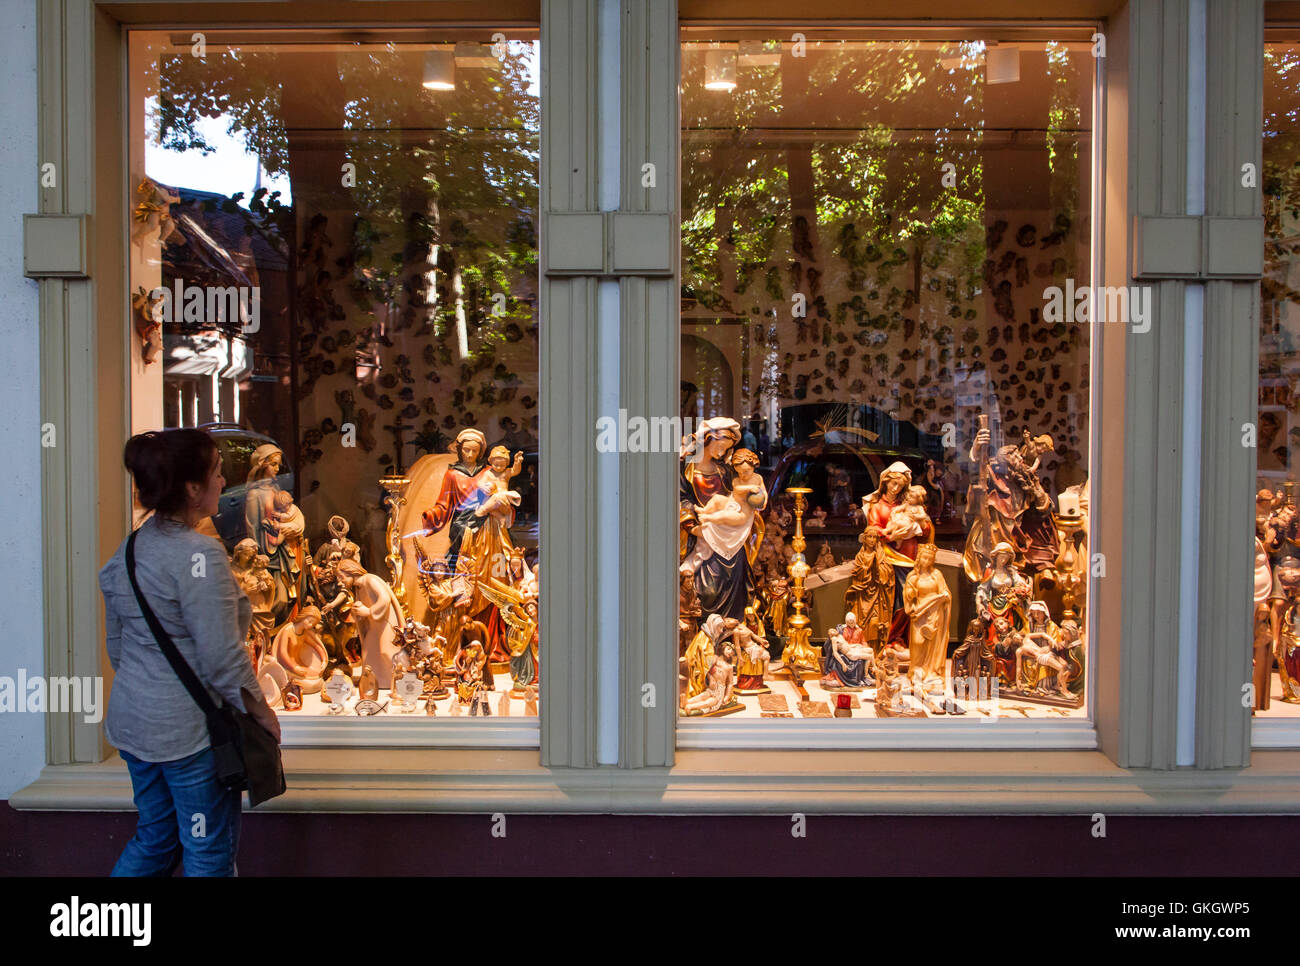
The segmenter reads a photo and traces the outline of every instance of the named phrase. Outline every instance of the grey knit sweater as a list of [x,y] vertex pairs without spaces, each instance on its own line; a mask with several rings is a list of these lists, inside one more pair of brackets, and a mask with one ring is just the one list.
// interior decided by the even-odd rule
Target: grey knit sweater
[[[188,663],[216,700],[246,711],[239,689],[260,690],[243,645],[251,621],[251,605],[234,580],[225,551],[216,539],[155,515],[140,526],[135,548],[136,576],[146,600]],[[105,720],[105,735],[114,746],[146,761],[171,761],[197,753],[210,746],[205,718],[166,660],[138,606],[125,568],[125,541],[99,572],[100,587],[105,600],[107,652],[115,673]]]

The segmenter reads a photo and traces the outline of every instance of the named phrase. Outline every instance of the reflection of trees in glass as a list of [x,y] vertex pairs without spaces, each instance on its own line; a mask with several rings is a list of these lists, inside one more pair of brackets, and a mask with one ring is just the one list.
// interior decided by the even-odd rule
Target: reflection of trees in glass
[[[356,133],[347,149],[348,159],[357,165],[357,209],[366,214],[358,220],[360,265],[357,295],[395,306],[398,330],[431,321],[466,345],[465,316],[485,324],[477,351],[490,356],[492,344],[503,341],[508,325],[531,322],[531,307],[508,298],[504,314],[492,315],[492,294],[508,294],[521,272],[534,272],[536,237],[532,216],[537,196],[539,105],[527,92],[529,45],[515,43],[503,61],[498,83],[474,85],[469,104],[462,86],[438,130],[424,129],[430,109],[448,104],[450,92],[430,92],[420,87],[410,56],[387,52],[340,59],[340,82],[347,95],[343,128]],[[434,260],[446,280],[440,299],[428,305],[419,282]]]
[[[853,344],[863,350],[882,348],[890,333],[902,334],[922,298],[922,266],[939,281],[940,294],[975,299],[984,257],[981,136],[983,85],[977,70],[935,70],[935,52],[915,44],[859,43],[811,48],[805,61],[785,57],[780,67],[756,71],[729,96],[700,92],[703,57],[685,57],[683,184],[683,294],[710,312],[747,318],[750,339],[762,348],[751,360],[759,375],[753,389],[765,396],[806,398],[811,385],[791,385],[788,370],[791,328],[796,346]],[[897,130],[869,115],[900,115],[900,107],[920,94],[940,99],[952,120],[941,130]],[[807,299],[807,320],[792,319],[791,297],[798,291]],[[861,378],[849,378],[837,390],[867,391]],[[847,298],[832,305],[833,288],[848,289]],[[945,171],[952,170],[954,186],[941,186]],[[943,325],[926,323],[925,339]],[[849,367],[834,359],[837,374]],[[949,327],[940,338],[952,343]]]
[[[1296,271],[1300,249],[1300,46],[1271,43],[1265,45],[1263,88],[1263,170],[1259,173],[1265,224],[1264,261],[1261,290],[1259,373],[1261,385],[1261,404],[1285,405],[1289,412],[1259,411],[1260,446],[1257,452],[1257,471],[1276,474],[1293,469],[1292,436],[1297,404],[1296,375],[1300,368],[1300,327],[1295,306],[1300,302],[1300,275]],[[1261,479],[1261,485],[1273,485]]]
[[[991,411],[1011,440],[1024,428],[1057,436],[1061,460],[1086,461],[1087,417],[1087,331],[1033,325],[1042,287],[1071,277],[1085,285],[1088,232],[1080,198],[1087,197],[1086,93],[1093,74],[1089,53],[1072,56],[1065,44],[1049,44],[1036,72],[1014,86],[986,88],[982,63],[984,43],[811,42],[805,60],[784,56],[779,67],[739,70],[734,93],[703,91],[704,56],[688,45],[683,55],[683,311],[699,333],[722,341],[740,362],[738,409],[769,411],[768,407],[843,401],[880,408],[933,433],[951,419],[966,439],[978,408]],[[1044,195],[1022,201],[1001,184],[997,211],[991,211],[987,189],[1007,151],[1036,150],[1029,165],[1042,164]],[[986,128],[1002,115],[1031,131]],[[1022,120],[1014,112],[1041,100],[1040,117]],[[744,320],[741,326],[700,327],[711,317]],[[806,298],[807,316],[798,318],[796,294]]]
[[227,119],[229,134],[242,136],[250,152],[258,155],[265,170],[272,175],[288,174],[288,145],[282,118],[280,58],[274,53],[235,52],[213,46],[204,59],[193,56],[187,48],[166,54],[160,58],[158,108],[154,120],[159,145],[174,151],[197,151],[206,155],[216,150],[205,141],[198,127],[202,119]]
[[[306,465],[322,457],[321,441],[345,418],[358,420],[360,448],[387,447],[374,457],[386,471],[403,457],[390,445],[405,424],[404,443],[438,448],[472,417],[485,423],[489,414],[522,429],[535,410],[536,371],[514,371],[521,354],[511,346],[534,338],[539,102],[529,91],[532,44],[511,42],[498,70],[462,71],[455,91],[433,92],[421,87],[423,52],[412,48],[322,44],[316,52],[227,50],[210,41],[206,61],[190,56],[188,49],[162,56],[156,127],[160,143],[173,150],[211,151],[197,127],[200,118],[222,118],[271,175],[288,175],[293,186],[293,220],[281,222],[287,238],[292,233],[298,264],[296,296],[300,413],[316,427],[304,430],[299,461]],[[483,426],[492,441],[497,425]]]
[[[1050,178],[1050,200],[1053,210],[1053,230],[1064,235],[1074,223],[1081,223],[1086,212],[1080,209],[1080,183],[1086,183],[1086,171],[1080,169],[1079,132],[1083,127],[1077,78],[1080,72],[1071,62],[1071,53],[1064,43],[1047,43],[1046,48],[1048,88],[1050,101],[1046,137]],[[1078,277],[1073,245],[1064,248],[1065,269],[1070,277]],[[1090,53],[1075,53],[1081,57],[1091,57]]]
[[1300,252],[1300,225],[1300,49],[1292,45],[1267,44],[1264,56],[1263,170],[1261,174],[1265,223],[1265,254],[1261,311],[1261,375],[1281,375],[1282,367],[1300,349],[1294,329],[1283,324],[1287,318],[1286,304],[1300,303],[1300,291],[1294,286],[1292,270],[1295,258]]

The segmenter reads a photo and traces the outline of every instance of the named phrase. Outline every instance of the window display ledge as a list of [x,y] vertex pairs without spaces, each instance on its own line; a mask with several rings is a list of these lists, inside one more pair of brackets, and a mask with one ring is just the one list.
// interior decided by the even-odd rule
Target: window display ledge
[[[1012,752],[824,751],[682,751],[672,769],[544,769],[537,764],[537,751],[379,749],[335,750],[287,750],[289,793],[258,808],[260,812],[325,812],[758,813],[1060,813],[1275,814],[1300,812],[1300,751],[1256,751],[1250,769],[1151,771],[1120,769],[1097,751]],[[8,804],[19,810],[131,810],[131,783],[120,760],[94,764],[47,766],[37,781],[13,795]]]
[[767,719],[722,721],[688,720],[678,723],[678,749],[754,748],[856,750],[930,750],[952,748],[1088,750],[1097,748],[1096,730],[1089,720],[1012,720],[976,717],[971,720],[864,719],[858,727],[836,719],[789,720],[777,723]]
[[1300,718],[1269,718],[1255,717],[1252,722],[1252,746],[1257,749],[1300,748]]

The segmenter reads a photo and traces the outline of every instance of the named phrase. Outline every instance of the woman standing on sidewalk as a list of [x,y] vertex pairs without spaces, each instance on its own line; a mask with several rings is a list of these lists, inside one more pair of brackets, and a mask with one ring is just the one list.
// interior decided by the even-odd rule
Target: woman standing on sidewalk
[[[241,815],[241,793],[225,789],[218,783],[205,716],[168,663],[136,600],[126,568],[126,540],[100,572],[100,585],[105,601],[108,656],[115,673],[105,724],[106,735],[128,765],[139,815],[137,829],[112,871],[114,876],[167,876],[183,860],[187,876],[232,876]],[[215,700],[248,712],[279,740],[279,723],[260,691],[243,645],[251,618],[251,606],[235,582],[222,544],[194,529],[215,513],[225,484],[218,447],[206,433],[190,428],[134,435],[126,444],[123,461],[133,477],[141,505],[155,512],[137,530],[135,553],[136,578],[143,596],[187,662]]]

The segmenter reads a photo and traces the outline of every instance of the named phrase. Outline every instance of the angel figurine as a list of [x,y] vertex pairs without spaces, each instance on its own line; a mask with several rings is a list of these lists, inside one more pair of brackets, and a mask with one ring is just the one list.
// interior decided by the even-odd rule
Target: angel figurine
[[484,595],[495,605],[508,627],[507,644],[514,696],[520,698],[528,686],[537,683],[539,672],[539,623],[537,598],[492,578],[488,578],[477,585]]

